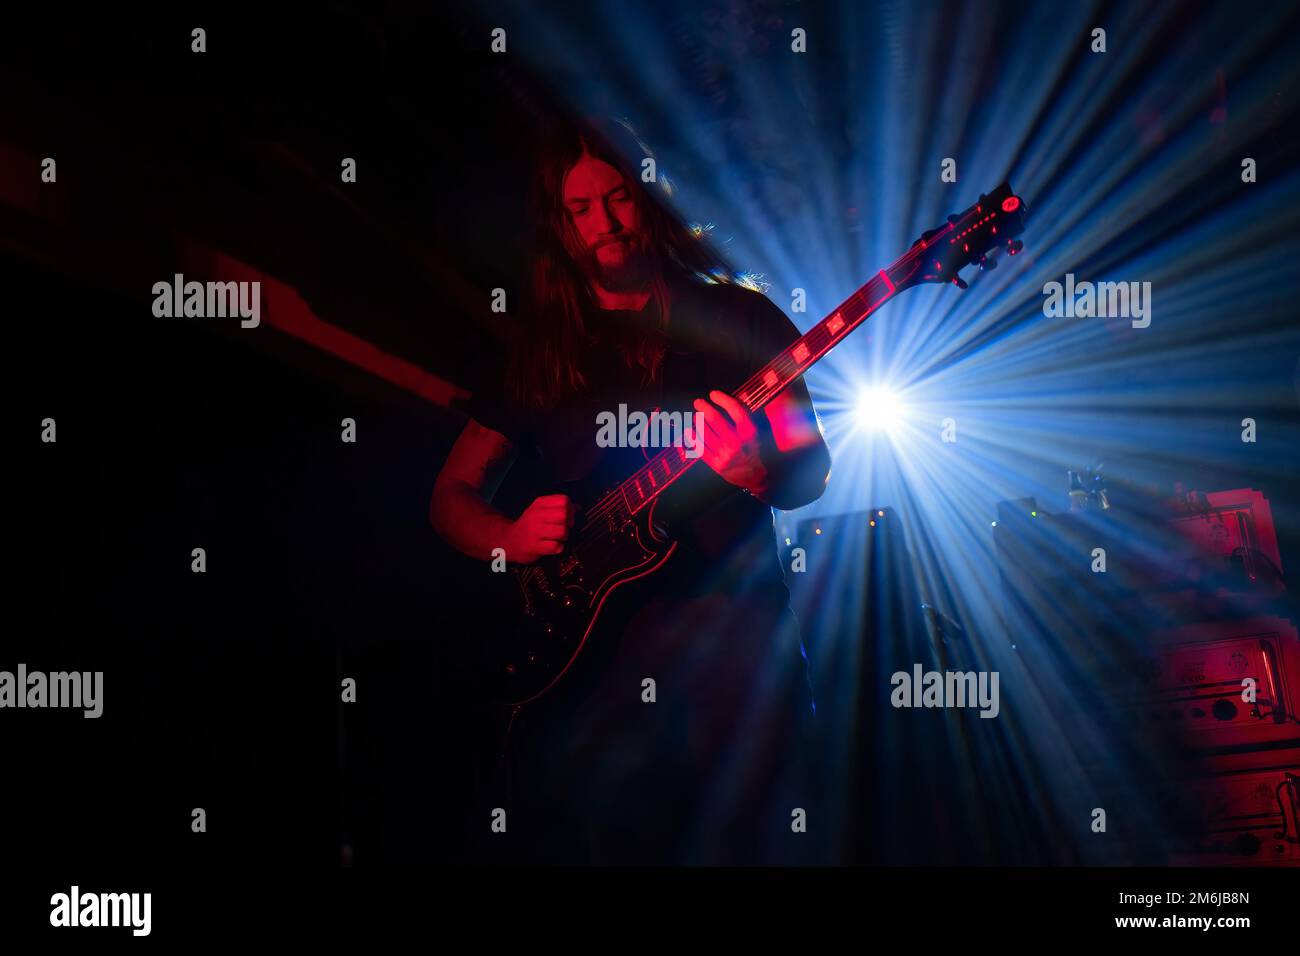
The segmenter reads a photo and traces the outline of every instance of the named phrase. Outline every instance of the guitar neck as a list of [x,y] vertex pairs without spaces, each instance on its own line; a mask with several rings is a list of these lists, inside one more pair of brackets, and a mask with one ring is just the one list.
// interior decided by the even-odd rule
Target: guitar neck
[[[907,287],[902,284],[915,272],[917,260],[951,231],[951,223],[874,276],[833,311],[760,369],[731,394],[751,412],[761,409],[827,354],[885,303]],[[683,447],[675,446],[661,452],[609,494],[623,514],[632,515],[644,508],[699,459],[688,457]]]
[[886,270],[882,270],[837,308],[754,374],[732,395],[751,412],[761,409],[833,349],[835,345],[860,325],[878,308],[898,293]]

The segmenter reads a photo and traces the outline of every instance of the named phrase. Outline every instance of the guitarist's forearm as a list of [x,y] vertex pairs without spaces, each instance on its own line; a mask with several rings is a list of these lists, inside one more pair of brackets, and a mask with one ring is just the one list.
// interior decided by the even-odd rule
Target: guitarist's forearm
[[452,547],[468,556],[485,560],[491,559],[493,548],[507,547],[507,534],[514,522],[485,501],[477,491],[462,482],[440,479],[435,484],[431,499],[429,517],[434,530]]
[[815,501],[824,492],[830,469],[830,454],[825,444],[819,441],[814,444],[782,453],[773,448],[764,450],[762,457],[767,474],[758,488],[750,490],[754,497],[779,510],[793,510]]

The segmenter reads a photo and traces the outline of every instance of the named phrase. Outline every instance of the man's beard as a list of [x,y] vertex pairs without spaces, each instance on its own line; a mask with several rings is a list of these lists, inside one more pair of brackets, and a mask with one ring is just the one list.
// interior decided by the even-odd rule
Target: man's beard
[[626,256],[620,264],[611,266],[601,262],[597,255],[598,249],[588,248],[578,260],[579,266],[587,277],[609,291],[616,292],[633,291],[645,288],[651,281],[653,274],[651,259],[645,252],[640,242],[634,239],[625,241]]

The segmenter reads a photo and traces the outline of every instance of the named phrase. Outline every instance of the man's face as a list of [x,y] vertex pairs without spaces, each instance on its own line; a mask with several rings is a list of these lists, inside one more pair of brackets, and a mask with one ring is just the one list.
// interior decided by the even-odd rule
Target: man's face
[[581,248],[575,257],[586,275],[610,290],[637,288],[647,281],[645,255],[637,206],[622,175],[608,163],[585,154],[566,175],[563,186],[563,202],[580,240]]

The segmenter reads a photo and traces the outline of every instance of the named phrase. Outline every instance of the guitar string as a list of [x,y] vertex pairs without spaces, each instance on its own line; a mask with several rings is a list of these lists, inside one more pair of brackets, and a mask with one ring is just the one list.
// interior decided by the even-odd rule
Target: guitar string
[[[657,456],[614,489],[594,505],[580,534],[584,534],[602,519],[622,508],[627,508],[630,515],[636,512],[625,499],[624,490],[629,483],[636,483],[639,492],[641,480],[651,476],[655,463],[663,463],[666,474],[673,480],[686,470],[693,461],[689,461],[676,474],[667,463],[677,456],[672,449]],[[749,396],[747,403],[751,409],[762,407],[776,390],[786,387],[796,376],[792,376],[772,386],[763,381],[766,371],[786,358],[791,358],[797,342],[790,346],[748,379],[732,394],[745,394]],[[852,294],[835,310],[800,338],[800,343],[835,314],[853,308],[856,299],[866,300],[879,278],[878,274]],[[888,268],[892,269],[907,262],[928,249],[929,244],[922,249],[911,250]],[[855,326],[863,321],[886,300],[882,300],[868,306],[863,316],[855,322]]]
[[[666,450],[619,485],[593,507],[585,530],[621,506],[629,507],[631,503],[626,501],[625,490],[629,483],[635,483],[640,494],[645,497],[640,485],[642,480],[653,477],[653,469],[656,463],[663,463],[665,473],[673,480],[689,467],[689,462],[676,475],[668,463],[680,455]],[[798,376],[792,375],[773,385],[766,384],[765,377],[774,365],[779,367],[783,359],[792,359],[795,342],[748,379],[733,393],[747,395],[746,404],[752,409],[762,407],[777,390],[785,387]],[[878,274],[847,299],[830,316],[863,303],[854,300],[867,300],[867,307],[861,317],[854,322],[855,328],[886,300],[870,303],[868,297],[879,280]],[[923,250],[914,250],[897,261],[890,269],[902,264]],[[827,321],[829,315],[798,340],[801,342]],[[631,514],[639,509],[630,509]]]
[[[583,527],[584,532],[594,523],[621,507],[626,507],[628,502],[619,500],[626,485],[630,482],[640,483],[644,478],[653,477],[653,469],[656,464],[663,463],[665,473],[674,480],[685,468],[675,474],[667,463],[677,456],[671,449],[658,455],[596,503],[589,512],[588,524]],[[767,385],[763,380],[764,370],[786,358],[792,358],[792,350],[799,343],[795,342],[737,388],[735,394],[749,394],[748,403],[751,409],[760,407],[766,403],[770,393],[789,384],[796,376],[792,376],[774,386]],[[809,334],[822,325],[830,316],[852,307],[854,300],[866,297],[872,285],[879,282],[878,274],[847,299],[834,311],[810,330]],[[901,264],[920,250],[915,250],[897,261],[891,268]],[[863,320],[883,302],[878,302],[863,315]]]
[[[625,508],[632,515],[640,508],[632,508],[630,502],[626,500],[626,489],[629,484],[634,484],[639,495],[647,501],[656,496],[644,494],[641,483],[648,480],[652,487],[659,487],[655,477],[655,465],[662,465],[662,470],[670,483],[685,472],[693,460],[683,461],[680,452],[669,450],[661,453],[626,479],[594,505],[582,530],[584,533],[610,514]],[[757,374],[736,390],[735,394],[745,394],[749,397],[744,403],[752,410],[763,406],[777,389],[787,386],[796,376],[791,376],[773,387],[760,380]],[[788,356],[786,351],[779,355],[764,368],[775,365]],[[679,470],[676,462],[682,462]]]
[[[737,392],[747,392],[765,374],[765,370],[787,357],[793,358],[793,351],[796,346],[837,313],[842,312],[857,298],[865,298],[873,284],[879,280],[879,272],[834,310],[822,319],[803,336],[757,372],[739,388]],[[925,253],[944,235],[953,228],[953,223],[947,223],[926,243],[910,250],[881,272],[887,273]],[[869,306],[863,316],[854,322],[854,328],[869,317],[874,310],[884,304],[884,299]],[[785,382],[779,382],[770,389],[784,388],[797,375],[793,376]],[[766,390],[760,390],[753,395],[755,399],[760,395],[766,400],[767,396]],[[756,400],[754,407],[761,407],[762,402]],[[846,337],[846,332],[840,338]]]
[[[807,333],[749,378],[733,394],[748,394],[752,409],[762,407],[773,392],[786,386],[798,376],[792,376],[774,385],[767,385],[762,379],[770,368],[785,358],[792,358],[793,349],[832,316],[856,305],[855,300],[866,299],[872,286],[880,280],[879,272],[846,299],[838,308],[821,320]],[[694,459],[687,461],[681,471],[675,474],[666,463],[676,455],[670,450],[660,454],[609,492],[588,510],[588,519],[578,534],[585,535],[602,519],[622,508],[627,509],[629,517],[636,512],[625,499],[625,488],[630,483],[636,483],[639,492],[641,480],[651,476],[655,464],[662,462],[670,480],[674,480],[690,466]],[[944,235],[952,229],[953,223],[947,223],[930,240],[907,252],[882,272],[889,272],[925,254]],[[887,300],[882,300],[868,306],[863,316],[855,321],[854,330]],[[646,497],[647,502],[654,496]]]

